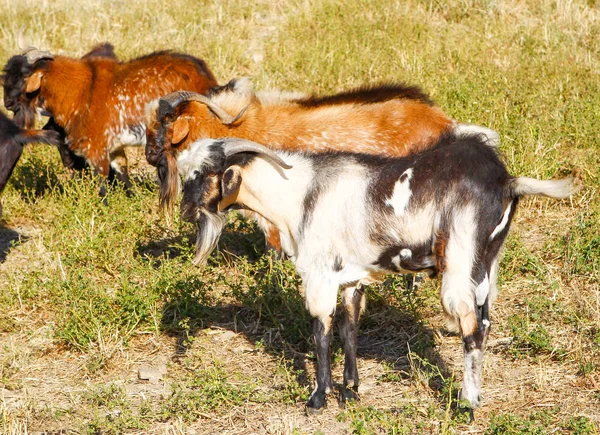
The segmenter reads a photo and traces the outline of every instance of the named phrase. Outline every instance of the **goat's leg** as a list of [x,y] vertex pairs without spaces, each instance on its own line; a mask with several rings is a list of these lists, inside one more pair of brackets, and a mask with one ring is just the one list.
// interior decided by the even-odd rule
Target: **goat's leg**
[[316,346],[317,368],[317,384],[306,405],[307,413],[312,414],[319,414],[326,403],[326,395],[331,392],[333,388],[331,372],[331,363],[332,315],[328,318],[324,319],[317,318],[313,319],[313,330]]
[[116,178],[123,183],[127,192],[130,192],[132,185],[129,178],[128,169],[127,158],[124,149],[121,148],[115,151],[110,154],[110,164],[111,168],[115,171]]
[[[317,378],[316,387],[306,405],[306,410],[308,414],[318,414],[326,404],[326,395],[332,391],[333,387],[331,372],[331,347],[333,314],[334,316],[337,300],[337,293],[339,286],[331,280],[324,286],[320,275],[316,280],[311,279],[304,279],[305,295],[306,306],[313,317],[313,332],[316,345],[317,369]],[[316,281],[320,284],[315,285]]]
[[356,359],[357,349],[357,336],[359,319],[365,307],[365,296],[360,284],[356,286],[345,288],[342,295],[342,303],[344,311],[342,323],[340,327],[340,335],[344,352],[345,362],[343,380],[343,388],[341,392],[341,402],[344,403],[349,401],[358,399],[358,394],[359,378]]

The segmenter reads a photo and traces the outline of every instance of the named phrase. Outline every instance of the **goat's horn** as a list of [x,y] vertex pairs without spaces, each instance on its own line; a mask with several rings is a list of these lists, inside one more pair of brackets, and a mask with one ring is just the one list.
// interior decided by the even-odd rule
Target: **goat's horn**
[[245,139],[237,138],[224,139],[224,145],[223,150],[226,158],[236,154],[246,152],[253,152],[264,156],[285,169],[290,169],[293,167],[284,162],[275,151],[257,143]]
[[54,57],[50,52],[46,51],[39,50],[35,48],[31,47],[33,48],[29,51],[26,52],[22,55],[25,55],[29,64],[32,65],[38,60],[43,59],[54,59]]
[[237,121],[243,114],[248,107],[248,105],[238,113],[235,117],[230,117],[232,116],[204,95],[187,91],[177,91],[161,98],[160,102],[165,102],[171,108],[177,107],[180,104],[185,101],[196,101],[204,104],[220,119],[223,124],[230,125]]
[[37,60],[44,59],[54,59],[53,55],[47,51],[38,50],[37,48],[30,45],[26,42],[23,31],[25,29],[21,26],[18,33],[17,40],[18,47],[21,52],[26,58],[30,65],[34,64]]
[[26,53],[24,52],[30,51],[34,49],[34,47],[30,46],[25,39],[24,34],[24,28],[22,25],[19,29],[17,37],[17,42],[18,48],[21,52]]

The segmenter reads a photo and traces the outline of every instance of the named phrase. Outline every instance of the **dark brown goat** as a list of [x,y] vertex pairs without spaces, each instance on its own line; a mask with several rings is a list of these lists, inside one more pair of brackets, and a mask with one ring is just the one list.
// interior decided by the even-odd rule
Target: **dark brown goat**
[[[4,114],[0,111],[0,193],[2,192],[12,172],[22,153],[24,144],[38,142],[59,146],[57,145],[61,141],[59,132],[48,130],[26,130],[19,127]],[[0,216],[2,213],[2,206],[0,202]]]
[[192,56],[168,51],[157,52],[126,62],[104,57],[91,57],[84,59],[76,59],[55,55],[31,47],[24,54],[33,70],[23,84],[23,93],[35,96],[35,107],[54,117],[57,125],[64,129],[70,151],[85,158],[98,174],[107,177],[111,167],[117,171],[117,176],[128,186],[127,162],[123,147],[130,145],[141,145],[145,144],[144,105],[156,98],[176,90],[191,90],[202,94],[218,84],[205,62]]

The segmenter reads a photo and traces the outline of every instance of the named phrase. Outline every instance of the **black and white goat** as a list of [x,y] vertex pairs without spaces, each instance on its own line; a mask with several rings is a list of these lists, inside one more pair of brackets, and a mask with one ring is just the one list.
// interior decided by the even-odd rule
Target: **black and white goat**
[[356,362],[357,323],[366,303],[360,284],[374,281],[391,272],[411,272],[425,270],[441,274],[441,303],[450,321],[462,334],[464,349],[464,373],[461,397],[473,408],[479,406],[483,352],[490,329],[489,310],[496,296],[499,252],[506,237],[520,197],[527,195],[544,195],[555,198],[566,198],[575,191],[571,179],[545,181],[509,175],[496,150],[487,145],[485,136],[460,137],[444,135],[433,148],[405,157],[395,158],[338,152],[319,154],[275,150],[241,139],[200,140],[178,155],[177,165],[183,180],[182,216],[198,224],[196,263],[203,263],[215,246],[224,223],[223,212],[236,207],[254,211],[270,221],[280,231],[283,247],[294,263],[303,280],[306,307],[314,318],[313,330],[317,349],[317,385],[307,404],[308,412],[318,411],[326,404],[326,396],[332,389],[330,358],[331,328],[338,292],[341,287],[344,316],[340,334],[345,355],[342,401],[355,398],[359,380]]

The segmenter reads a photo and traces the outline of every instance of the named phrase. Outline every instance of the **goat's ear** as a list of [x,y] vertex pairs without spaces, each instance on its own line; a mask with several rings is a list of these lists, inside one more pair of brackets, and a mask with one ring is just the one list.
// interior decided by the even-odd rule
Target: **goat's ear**
[[41,80],[43,76],[43,71],[36,71],[31,75],[27,81],[25,92],[28,93],[34,92],[41,88]]
[[230,166],[223,174],[221,181],[221,200],[219,205],[219,209],[223,210],[236,201],[238,192],[242,181],[241,171],[239,166]]
[[172,130],[172,134],[171,143],[176,145],[186,138],[189,132],[189,122],[187,118],[180,117],[174,122]]

